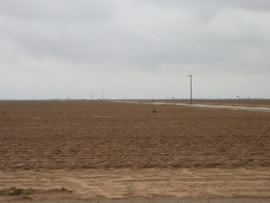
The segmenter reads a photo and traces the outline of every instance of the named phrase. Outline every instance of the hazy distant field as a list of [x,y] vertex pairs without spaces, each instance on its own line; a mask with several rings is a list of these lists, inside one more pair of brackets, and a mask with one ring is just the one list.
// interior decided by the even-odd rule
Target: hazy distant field
[[[195,104],[204,104],[219,105],[223,105],[240,106],[259,107],[270,107],[270,99],[194,99],[193,102]],[[191,101],[189,100],[159,100],[161,101],[172,102],[188,103]]]
[[[259,197],[270,197],[270,174],[266,172],[270,166],[270,113],[265,113],[193,108],[174,106],[159,106],[115,103],[111,102],[71,101],[50,101],[30,102],[24,101],[20,102],[0,102],[0,167],[1,171],[0,176],[0,190],[13,185],[16,178],[16,185],[42,189],[47,188],[47,193],[53,186],[71,188],[76,196],[83,190],[87,198],[96,197],[100,195],[109,198],[122,198],[134,194],[147,197],[155,194],[159,194],[186,197],[203,197],[202,193],[214,198],[216,195],[234,197],[236,193],[244,196]],[[111,181],[109,185],[114,188],[107,188],[108,193],[101,193],[102,184],[107,181]],[[216,173],[215,180],[225,184],[217,184],[208,178]],[[129,187],[130,183],[134,184],[134,193],[130,194]],[[205,188],[204,184],[213,189],[202,192]],[[190,192],[184,193],[179,192],[184,187]],[[238,173],[232,183],[231,174]],[[90,189],[95,190],[97,193],[87,193]],[[161,181],[159,185],[155,184],[151,185],[155,181]],[[109,177],[107,169],[114,175]],[[155,193],[150,188],[156,187]],[[114,181],[118,181],[119,185],[115,185]],[[30,172],[23,172],[25,168]],[[58,169],[61,171],[55,171],[51,169]],[[73,168],[74,172],[68,171]],[[100,176],[104,179],[95,178]],[[232,189],[233,185],[239,184]],[[166,191],[164,188],[171,188]],[[84,177],[88,177],[84,182]]]

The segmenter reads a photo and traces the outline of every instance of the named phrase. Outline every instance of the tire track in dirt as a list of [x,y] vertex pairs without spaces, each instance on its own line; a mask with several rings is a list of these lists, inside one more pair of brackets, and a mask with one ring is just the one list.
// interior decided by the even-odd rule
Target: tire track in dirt
[[[156,169],[113,169],[109,170],[95,169],[54,170],[28,171],[14,170],[16,171],[0,171],[0,177],[1,183],[0,190],[15,186],[19,188],[38,190],[38,194],[34,193],[30,196],[34,199],[42,199],[52,193],[55,197],[60,198],[66,197],[78,199],[87,199],[104,198],[108,199],[117,198],[134,198],[138,197],[143,198],[162,197],[185,198],[256,198],[270,198],[270,172],[269,168],[246,169]],[[72,193],[62,193],[60,188],[64,188],[68,191],[72,191]],[[0,196],[0,199],[13,199],[9,197]],[[40,177],[39,181],[34,177]]]

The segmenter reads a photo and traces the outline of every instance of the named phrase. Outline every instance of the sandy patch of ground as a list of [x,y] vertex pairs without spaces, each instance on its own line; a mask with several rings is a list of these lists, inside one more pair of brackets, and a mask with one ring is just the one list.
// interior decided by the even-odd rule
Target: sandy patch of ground
[[[0,190],[12,187],[21,188],[28,190],[31,188],[33,192],[27,196],[32,199],[107,199],[130,198],[134,199],[139,198],[198,198],[238,198],[242,197],[257,198],[270,198],[270,172],[269,168],[248,169],[159,169],[154,168],[150,169],[111,169],[107,170],[101,169],[52,170],[33,171],[29,170],[0,171]],[[0,200],[5,200],[20,199],[20,196],[5,196],[1,195]]]

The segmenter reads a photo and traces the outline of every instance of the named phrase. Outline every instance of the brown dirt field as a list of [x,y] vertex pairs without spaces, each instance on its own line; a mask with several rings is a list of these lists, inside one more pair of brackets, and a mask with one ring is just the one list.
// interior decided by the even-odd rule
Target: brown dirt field
[[[236,106],[256,107],[270,107],[270,99],[194,99],[193,102],[195,104],[206,104],[217,105]],[[160,101],[173,102],[173,103],[177,102],[182,103],[188,103],[191,101],[189,100],[158,100]]]
[[[199,199],[218,198],[270,198],[270,113],[192,108],[176,106],[160,106],[106,102],[82,101],[1,101],[0,108],[0,200],[21,200],[26,196],[11,196],[1,195],[11,187],[23,188],[26,192],[31,191],[29,197],[37,200],[42,199],[104,199],[125,198],[129,199],[146,198],[195,198]],[[153,113],[154,108],[158,113]]]
[[[0,102],[0,169],[38,169],[43,168],[50,169],[73,168],[142,168],[157,167],[161,168],[180,167],[196,167],[205,168],[218,167],[223,168],[246,167],[270,167],[270,114],[266,113],[188,108],[184,107],[125,104],[106,102],[72,101],[60,101],[28,102]],[[152,113],[153,109],[157,109],[157,113]]]

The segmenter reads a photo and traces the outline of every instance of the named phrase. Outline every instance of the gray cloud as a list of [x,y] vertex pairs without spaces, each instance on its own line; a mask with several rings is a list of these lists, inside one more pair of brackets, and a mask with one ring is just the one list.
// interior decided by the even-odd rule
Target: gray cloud
[[145,3],[158,5],[156,4],[158,4],[162,6],[163,7],[167,7],[172,8],[170,7],[176,8],[176,9],[180,7],[184,8],[197,9],[201,9],[210,8],[215,9],[219,8],[223,9],[232,8],[236,8],[252,10],[265,11],[269,11],[270,9],[270,2],[266,0],[259,0],[255,1],[251,0],[239,0],[235,1],[231,0],[221,0],[217,1],[213,0],[203,0],[205,1],[191,0],[187,1],[183,0],[172,0],[168,1],[160,0],[139,0],[138,2],[141,4],[145,4]]
[[41,76],[41,71],[50,71],[54,74],[53,70],[47,68],[43,65],[48,64],[56,69],[63,71],[85,71],[121,73],[135,72],[183,74],[190,72],[201,74],[252,74],[259,73],[263,75],[270,74],[268,55],[270,47],[270,2],[266,0],[240,0],[236,1],[230,0],[217,1],[213,0],[197,1],[172,0],[168,1],[162,0],[95,0],[91,1],[83,0],[42,0],[38,1],[32,0],[2,0],[0,4],[0,57],[1,72],[13,75],[9,70],[37,70],[37,77]]
[[94,1],[80,0],[76,1],[76,3],[72,0],[43,0],[39,1],[31,0],[24,0],[20,1],[16,0],[12,0],[8,1],[0,1],[0,8],[1,16],[6,16],[14,18],[18,18],[21,20],[31,20],[38,21],[42,20],[59,21],[77,21],[82,22],[91,20],[94,21],[98,21],[107,19],[111,17],[111,12],[114,5],[112,1]]

